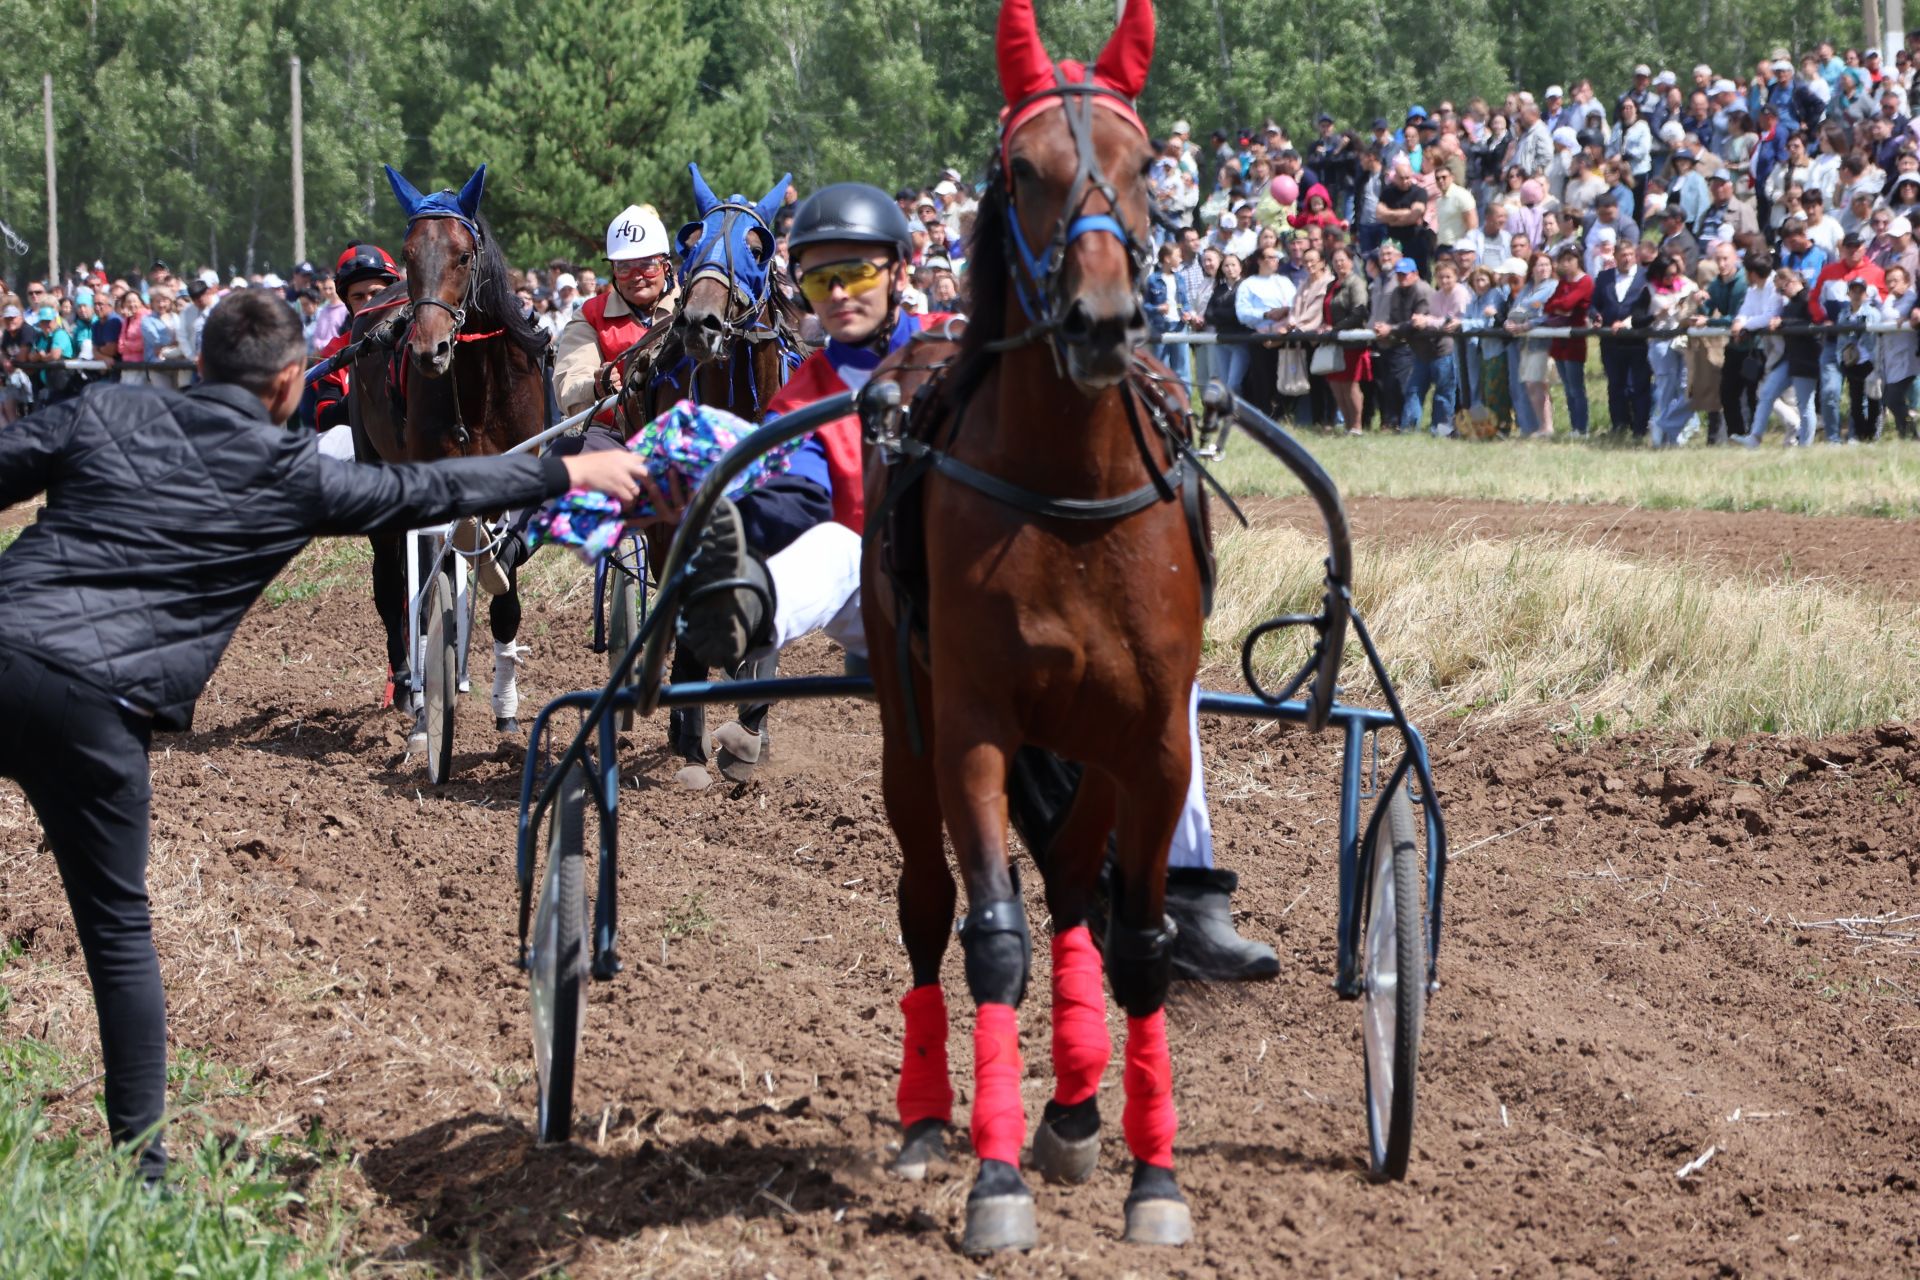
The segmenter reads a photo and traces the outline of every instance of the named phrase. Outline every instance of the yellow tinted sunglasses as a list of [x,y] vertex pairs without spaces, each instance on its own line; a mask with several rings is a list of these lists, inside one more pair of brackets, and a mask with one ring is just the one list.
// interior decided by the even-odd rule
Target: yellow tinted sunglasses
[[849,296],[859,296],[882,286],[886,281],[887,269],[868,261],[856,260],[829,264],[807,271],[797,282],[802,293],[811,303],[820,304],[829,300],[836,286],[843,288]]

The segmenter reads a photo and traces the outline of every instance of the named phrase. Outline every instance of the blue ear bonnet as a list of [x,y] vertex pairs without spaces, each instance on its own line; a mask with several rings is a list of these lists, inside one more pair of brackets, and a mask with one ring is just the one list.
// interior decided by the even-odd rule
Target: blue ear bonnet
[[[717,198],[704,180],[696,164],[689,164],[696,205],[697,219],[682,226],[677,239],[682,259],[680,282],[683,288],[702,276],[714,276],[729,282],[731,289],[751,303],[763,302],[768,293],[773,243],[772,223],[792,175],[783,176],[760,201],[751,204],[743,195],[735,194],[723,201]],[[698,241],[690,243],[697,232]]]
[[391,165],[383,166],[395,196],[406,217],[409,228],[417,221],[426,218],[450,218],[462,223],[477,240],[480,234],[476,220],[484,191],[486,167],[483,163],[472,175],[458,192],[448,189],[424,195]]

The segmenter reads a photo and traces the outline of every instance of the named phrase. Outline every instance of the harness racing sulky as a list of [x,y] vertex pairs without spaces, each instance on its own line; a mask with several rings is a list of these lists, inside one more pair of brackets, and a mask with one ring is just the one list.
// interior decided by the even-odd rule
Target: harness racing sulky
[[[1040,1233],[1020,1162],[1028,1140],[1016,1012],[1027,989],[1032,942],[1005,830],[1013,817],[1043,882],[1052,953],[1052,1095],[1032,1132],[1028,1167],[1052,1181],[1085,1182],[1100,1156],[1097,1087],[1111,1056],[1101,971],[1125,1014],[1123,1138],[1134,1163],[1123,1219],[1127,1241],[1178,1246],[1192,1237],[1191,1215],[1174,1175],[1175,1117],[1165,1009],[1177,932],[1166,908],[1169,852],[1204,815],[1195,716],[1221,714],[1340,734],[1336,995],[1360,1003],[1369,1166],[1376,1179],[1403,1177],[1412,1147],[1420,1028],[1436,979],[1448,845],[1424,739],[1408,720],[1352,595],[1353,558],[1346,516],[1333,481],[1291,434],[1216,384],[1205,391],[1197,423],[1182,385],[1146,353],[1140,286],[1148,267],[1147,136],[1133,107],[1151,63],[1154,19],[1149,0],[1134,0],[1095,63],[1054,62],[1039,41],[1030,0],[1004,0],[997,29],[1004,112],[976,233],[974,322],[945,321],[913,331],[844,389],[771,417],[700,477],[660,563],[657,595],[604,687],[556,697],[532,719],[521,787],[517,850],[519,963],[529,974],[541,1141],[570,1138],[590,984],[619,973],[619,717],[721,704],[854,696],[878,701],[884,733],[884,804],[902,851],[899,922],[914,977],[905,997],[896,1174],[916,1179],[944,1157],[953,1111],[940,969],[959,903],[942,840],[950,839],[967,898],[958,929],[975,1017],[971,1145],[978,1162],[960,1244],[969,1255],[1035,1247]],[[854,430],[864,453],[864,496],[830,531],[854,556],[860,626],[832,633],[848,651],[848,675],[710,681],[667,676],[670,646],[729,659],[786,642],[787,580],[741,548],[738,482],[767,457],[837,430]],[[1197,687],[1212,575],[1208,460],[1242,437],[1282,461],[1317,505],[1329,544],[1319,611],[1271,618],[1240,639],[1244,691]],[[1065,762],[1072,794],[1054,821],[1023,815],[1022,777],[1036,752]],[[875,273],[856,257],[799,273],[807,303],[847,310]],[[1380,688],[1381,708],[1341,702],[1338,680],[1351,643]],[[1261,676],[1283,636],[1303,637],[1305,656],[1276,684]],[[839,230],[851,253],[885,239]]]

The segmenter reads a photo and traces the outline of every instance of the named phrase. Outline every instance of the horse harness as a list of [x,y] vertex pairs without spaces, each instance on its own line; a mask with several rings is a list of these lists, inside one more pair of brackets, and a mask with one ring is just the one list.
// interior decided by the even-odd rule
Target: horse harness
[[[1140,487],[1107,499],[1060,498],[1021,487],[959,460],[952,454],[974,387],[956,386],[955,335],[948,331],[915,334],[908,348],[946,346],[881,373],[927,373],[907,405],[863,392],[858,401],[864,440],[887,465],[886,487],[866,522],[864,541],[880,540],[880,563],[893,592],[896,616],[896,656],[911,746],[918,755],[924,744],[910,675],[913,639],[926,639],[928,590],[922,480],[931,472],[969,488],[995,502],[1036,518],[1088,522],[1121,520],[1163,502],[1180,501],[1200,576],[1203,616],[1211,615],[1216,577],[1206,488],[1211,488],[1245,526],[1246,516],[1193,452],[1191,416],[1184,403],[1183,384],[1136,355],[1120,389],[1133,437],[1150,479]],[[1162,468],[1151,444],[1157,438],[1170,463]]]

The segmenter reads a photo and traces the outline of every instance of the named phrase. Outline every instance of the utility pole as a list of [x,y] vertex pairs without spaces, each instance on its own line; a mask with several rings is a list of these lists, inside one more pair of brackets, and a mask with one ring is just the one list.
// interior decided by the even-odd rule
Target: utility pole
[[1881,23],[1880,0],[1863,0],[1863,46],[1867,48],[1876,48],[1881,46]]
[[59,251],[54,117],[53,112],[53,82],[51,74],[44,74],[43,79],[43,106],[44,110],[48,248],[49,260],[48,286],[50,291],[59,279]]
[[293,258],[296,263],[306,259],[306,234],[304,200],[303,148],[303,111],[301,73],[302,63],[299,56],[290,56],[291,99],[291,130],[293,229]]
[[1904,46],[1906,26],[1903,9],[1903,0],[1886,0],[1883,58],[1883,66],[1891,71],[1897,51]]

